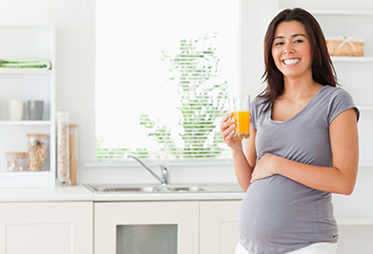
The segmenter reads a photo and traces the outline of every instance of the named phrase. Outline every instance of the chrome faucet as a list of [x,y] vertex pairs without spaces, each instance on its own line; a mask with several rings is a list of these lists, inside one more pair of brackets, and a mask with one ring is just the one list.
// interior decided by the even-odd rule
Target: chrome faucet
[[137,157],[133,155],[129,154],[125,154],[124,157],[124,159],[132,158],[139,162],[142,166],[146,169],[160,182],[162,186],[167,186],[169,183],[169,172],[168,168],[164,165],[163,164],[159,164],[161,168],[161,177],[160,177],[156,174],[146,165]]

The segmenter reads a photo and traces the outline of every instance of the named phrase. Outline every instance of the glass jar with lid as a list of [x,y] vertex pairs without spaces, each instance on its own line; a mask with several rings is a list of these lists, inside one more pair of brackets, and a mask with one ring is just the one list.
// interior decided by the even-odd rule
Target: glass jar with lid
[[33,171],[39,171],[48,170],[48,149],[49,139],[48,134],[27,134],[28,140],[28,170]]
[[69,170],[69,113],[62,108],[60,112],[59,110],[56,115],[57,126],[56,135],[57,139],[56,140],[57,168],[57,183],[63,185],[70,185]]
[[6,170],[9,171],[23,171],[25,168],[25,161],[26,153],[24,152],[6,152],[5,154],[7,162],[6,165]]

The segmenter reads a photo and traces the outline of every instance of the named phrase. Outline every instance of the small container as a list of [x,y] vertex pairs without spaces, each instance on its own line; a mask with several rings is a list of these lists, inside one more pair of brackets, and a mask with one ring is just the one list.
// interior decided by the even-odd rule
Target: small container
[[70,175],[70,179],[71,185],[76,185],[76,180],[77,160],[77,153],[78,145],[77,147],[78,131],[78,125],[76,124],[70,124],[69,127],[69,152],[70,150],[69,157]]
[[30,100],[28,101],[27,102],[27,109],[29,120],[42,120],[43,117],[43,113],[44,101],[36,100]]
[[48,168],[48,149],[49,139],[48,134],[27,134],[28,140],[28,170],[33,171],[40,171],[47,170]]
[[6,170],[9,171],[21,171],[25,170],[25,165],[26,153],[24,152],[6,152],[5,154],[7,162]]
[[63,185],[70,185],[69,166],[69,113],[62,108],[61,111],[57,112],[56,117],[57,125],[57,129],[56,133],[57,139],[56,146],[57,144],[57,183]]

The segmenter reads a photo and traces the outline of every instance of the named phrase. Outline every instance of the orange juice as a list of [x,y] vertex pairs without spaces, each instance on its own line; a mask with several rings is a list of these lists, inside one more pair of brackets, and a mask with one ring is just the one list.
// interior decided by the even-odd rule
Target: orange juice
[[232,113],[233,115],[232,116],[235,120],[236,127],[235,128],[235,133],[233,136],[233,138],[240,137],[247,138],[249,137],[250,125],[250,111],[233,111]]

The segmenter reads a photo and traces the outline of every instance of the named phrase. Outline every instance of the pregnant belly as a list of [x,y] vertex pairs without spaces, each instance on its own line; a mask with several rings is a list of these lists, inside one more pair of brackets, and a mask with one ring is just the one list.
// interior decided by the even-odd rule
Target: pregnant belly
[[275,175],[267,178],[258,180],[251,184],[247,191],[242,203],[239,216],[239,228],[241,237],[255,241],[267,241],[271,240],[279,243],[281,242],[286,243],[290,238],[296,242],[305,242],[309,241],[310,234],[320,234],[319,215],[333,218],[330,194],[312,189],[280,175]]

